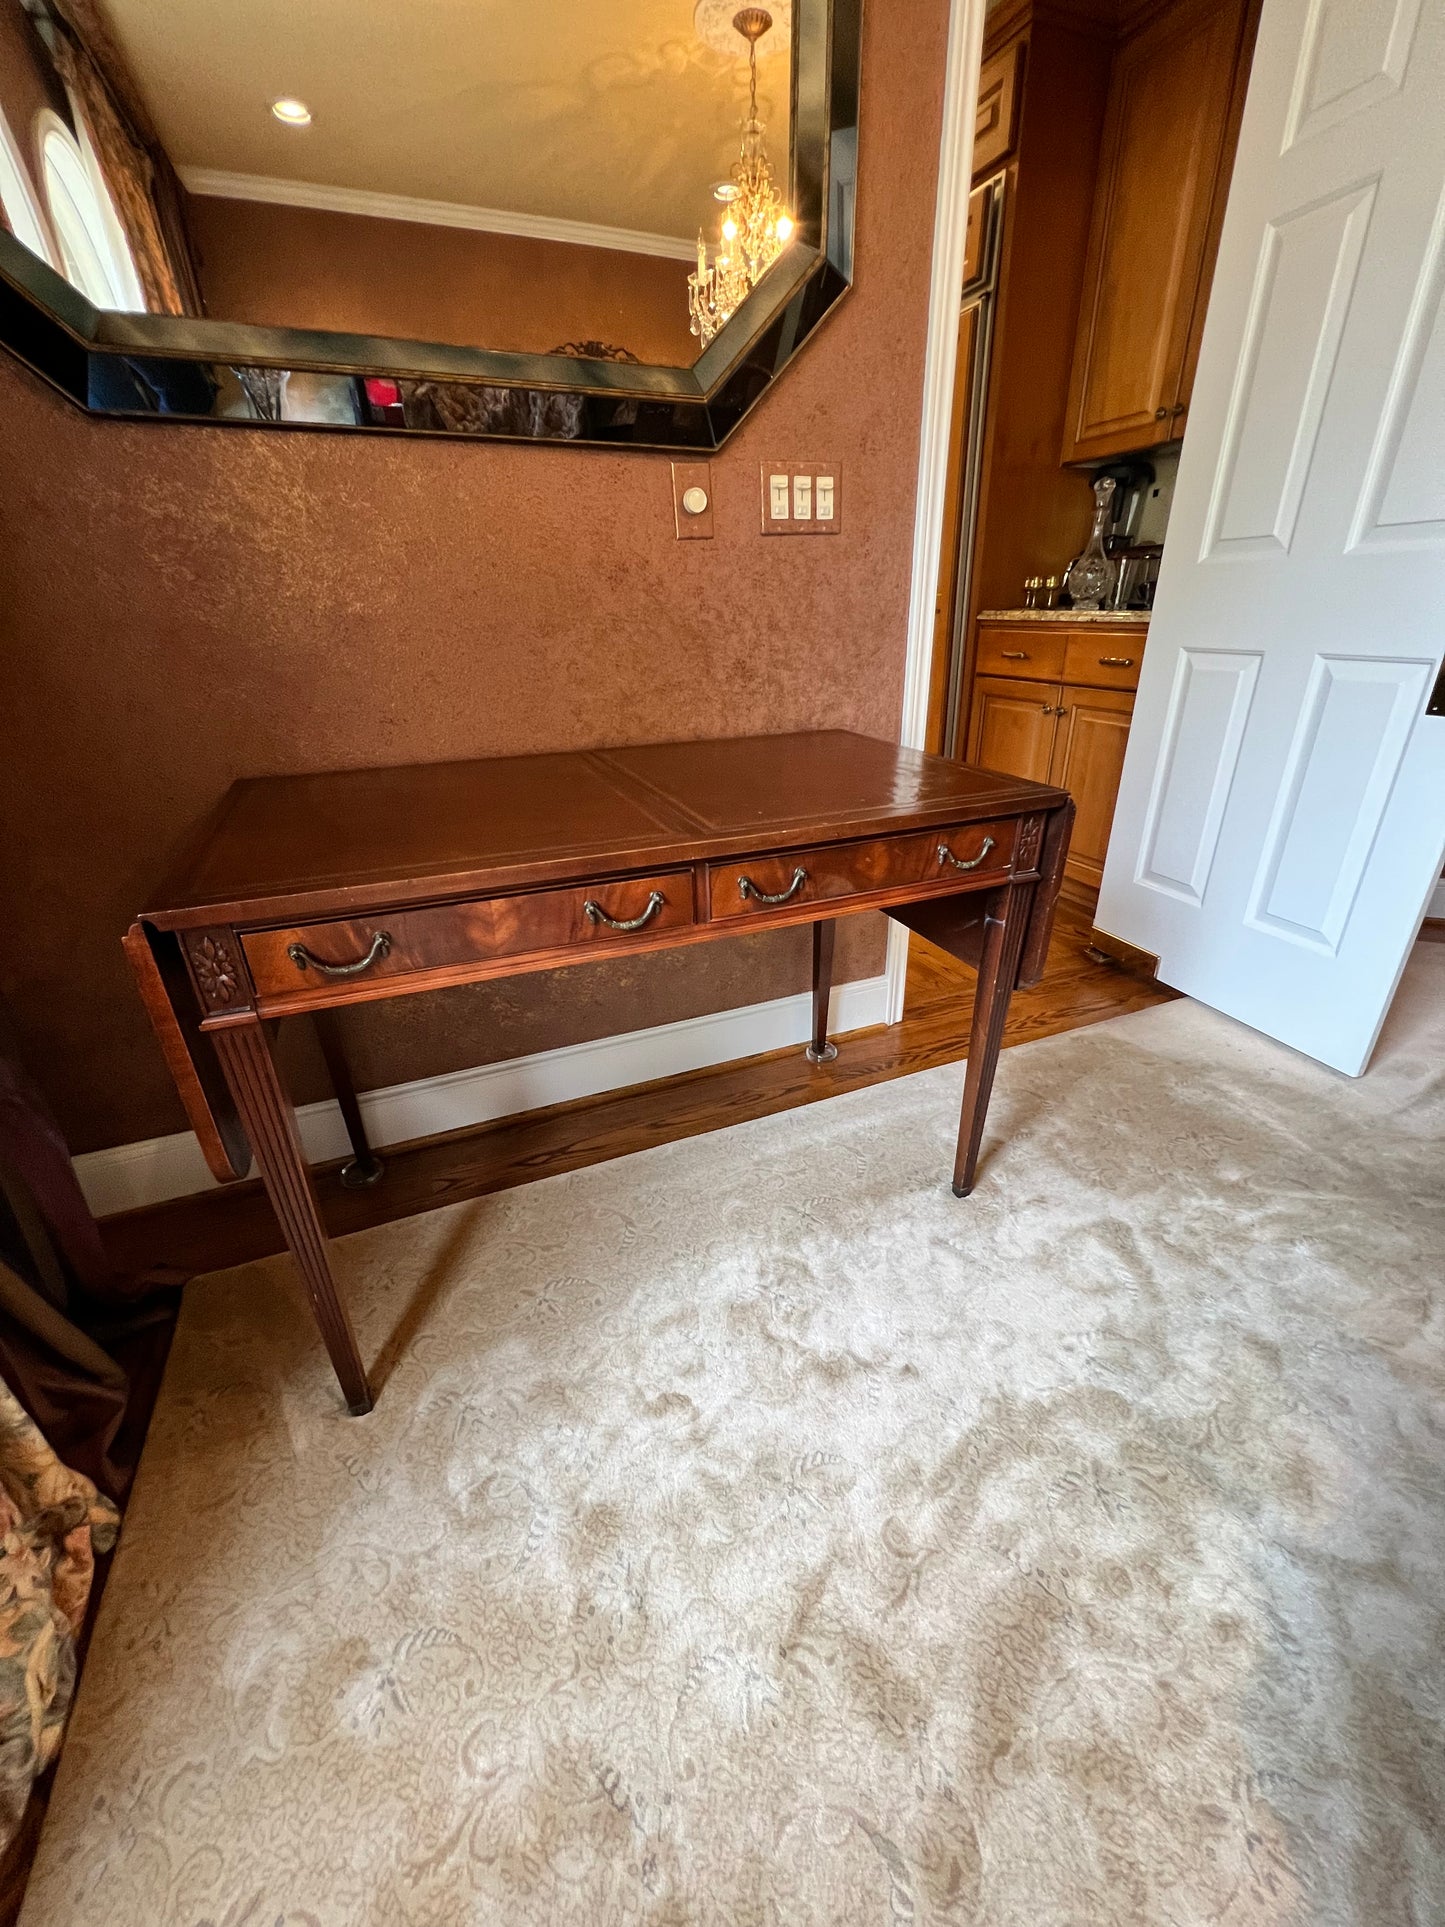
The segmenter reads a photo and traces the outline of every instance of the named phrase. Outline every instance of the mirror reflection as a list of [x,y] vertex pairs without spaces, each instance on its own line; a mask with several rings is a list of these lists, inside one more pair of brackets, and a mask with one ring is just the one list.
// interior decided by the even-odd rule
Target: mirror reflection
[[[734,0],[557,0],[527,8],[492,0],[230,0],[0,0],[0,210],[11,235],[100,307],[531,353],[566,353],[674,367],[689,366],[791,237],[791,0],[740,9]],[[240,383],[239,405],[276,419],[275,378],[258,373]],[[381,382],[369,406],[387,407]]]

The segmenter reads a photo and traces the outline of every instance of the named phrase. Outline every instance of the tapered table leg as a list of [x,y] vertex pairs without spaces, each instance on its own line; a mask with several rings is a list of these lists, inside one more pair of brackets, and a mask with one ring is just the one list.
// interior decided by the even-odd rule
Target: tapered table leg
[[954,1194],[962,1198],[971,1192],[1009,1004],[1016,979],[1035,885],[1005,886],[985,918],[985,934],[979,966],[953,1184]]
[[315,1317],[350,1412],[358,1416],[372,1410],[373,1398],[347,1312],[338,1294],[311,1175],[303,1153],[293,1108],[283,1087],[262,1024],[254,1016],[209,1031],[276,1215],[305,1283]]
[[376,1156],[367,1136],[349,1063],[342,1042],[335,1011],[323,1010],[310,1013],[353,1152],[353,1159],[342,1167],[339,1175],[342,1185],[351,1189],[365,1188],[381,1180],[385,1164]]
[[813,968],[812,1013],[813,1018],[812,1037],[805,1054],[810,1063],[820,1064],[834,1060],[838,1056],[837,1046],[829,1042],[827,1035],[836,928],[836,919],[816,920],[812,926],[812,960]]

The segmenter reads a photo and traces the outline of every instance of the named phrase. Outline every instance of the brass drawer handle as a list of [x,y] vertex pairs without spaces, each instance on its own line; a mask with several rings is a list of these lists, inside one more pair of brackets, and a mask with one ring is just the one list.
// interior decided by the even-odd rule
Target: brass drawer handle
[[995,840],[990,834],[985,839],[980,851],[975,858],[968,860],[960,860],[951,852],[946,843],[940,843],[937,847],[937,858],[940,864],[948,864],[961,871],[968,871],[978,868],[995,846]]
[[583,906],[584,913],[593,924],[603,924],[617,931],[630,932],[642,929],[660,910],[667,900],[662,892],[653,890],[643,911],[635,917],[628,919],[614,919],[595,900],[587,899]]
[[1000,651],[1001,658],[1010,661],[1028,661],[1028,651]]
[[795,897],[807,881],[807,871],[801,866],[797,866],[788,887],[780,893],[770,894],[763,891],[746,874],[739,877],[739,892],[744,899],[751,897],[766,905],[779,905]]
[[288,945],[286,954],[299,970],[314,969],[321,975],[332,978],[348,978],[362,974],[388,955],[393,944],[389,931],[376,932],[366,956],[349,963],[339,964],[326,962],[318,957],[298,941]]
[[1126,668],[1134,666],[1135,659],[1131,658],[1114,656],[1106,656],[1098,659],[1100,666]]

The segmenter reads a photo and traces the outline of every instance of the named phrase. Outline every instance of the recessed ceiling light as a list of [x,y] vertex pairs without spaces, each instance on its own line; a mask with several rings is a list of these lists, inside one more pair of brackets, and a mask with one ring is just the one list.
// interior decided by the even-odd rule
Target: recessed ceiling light
[[738,197],[739,191],[738,186],[731,179],[716,183],[712,189],[713,197],[719,202],[725,204],[731,203]]
[[274,117],[285,125],[295,127],[305,127],[310,125],[312,120],[311,112],[304,102],[293,97],[281,97],[272,102],[271,111]]

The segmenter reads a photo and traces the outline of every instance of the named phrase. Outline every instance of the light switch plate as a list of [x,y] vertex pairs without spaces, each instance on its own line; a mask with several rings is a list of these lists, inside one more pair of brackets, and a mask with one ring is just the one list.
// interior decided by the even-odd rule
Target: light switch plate
[[840,467],[837,463],[775,460],[761,464],[762,532],[766,535],[840,534],[842,523],[842,491]]
[[[714,535],[712,489],[709,464],[705,462],[672,462],[671,467],[675,530],[678,539],[708,539]],[[705,503],[701,508],[696,507],[696,498],[691,492],[701,490]]]

